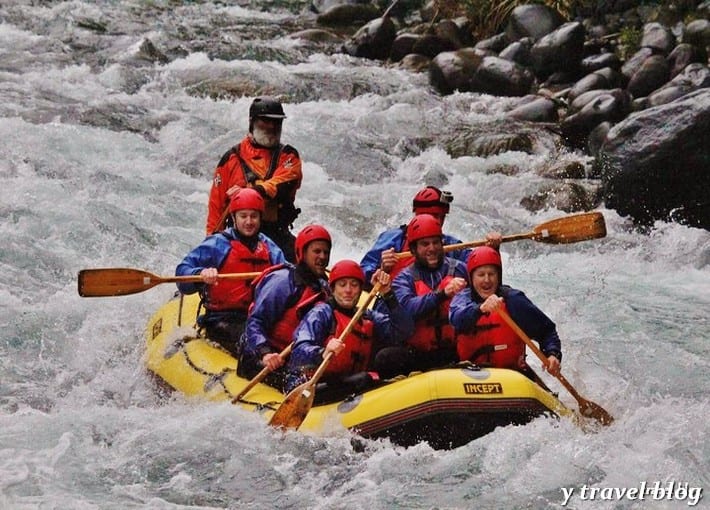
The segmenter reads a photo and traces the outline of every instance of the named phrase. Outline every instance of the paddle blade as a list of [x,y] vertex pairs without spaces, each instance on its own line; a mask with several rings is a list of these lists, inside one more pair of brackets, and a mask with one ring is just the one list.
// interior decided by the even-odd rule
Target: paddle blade
[[78,275],[78,294],[83,297],[100,297],[128,295],[144,291],[158,284],[163,280],[147,271],[125,268],[100,268],[81,270]]
[[586,417],[595,419],[603,425],[606,426],[610,425],[615,419],[605,410],[602,407],[595,403],[585,399],[577,399],[580,407],[580,414]]
[[533,239],[540,242],[555,244],[566,244],[605,237],[606,235],[606,227],[604,218],[602,214],[598,212],[589,212],[569,216],[552,220],[541,224],[535,227]]
[[269,425],[280,428],[298,429],[305,419],[313,404],[315,395],[315,389],[312,383],[309,381],[291,391],[269,421]]

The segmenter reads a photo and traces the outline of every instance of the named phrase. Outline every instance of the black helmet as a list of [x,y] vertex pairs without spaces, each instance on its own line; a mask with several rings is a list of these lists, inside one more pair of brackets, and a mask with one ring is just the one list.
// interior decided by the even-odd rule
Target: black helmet
[[275,119],[282,119],[286,118],[282,105],[279,101],[271,97],[264,96],[255,98],[252,103],[249,110],[249,118],[252,119],[258,117],[265,117]]

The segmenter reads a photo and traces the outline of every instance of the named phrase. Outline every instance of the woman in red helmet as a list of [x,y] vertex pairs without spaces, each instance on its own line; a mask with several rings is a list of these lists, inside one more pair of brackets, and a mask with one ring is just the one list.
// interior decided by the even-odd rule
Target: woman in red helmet
[[[380,234],[372,247],[363,257],[360,264],[365,272],[366,278],[370,278],[376,269],[381,268],[392,275],[392,279],[405,267],[412,263],[412,257],[398,258],[396,253],[408,251],[408,246],[406,232],[406,224],[399,227],[386,230]],[[415,194],[412,204],[412,210],[415,215],[426,214],[434,216],[443,227],[445,219],[450,209],[450,204],[453,200],[453,196],[450,192],[441,190],[433,186],[427,186]],[[470,253],[469,249],[451,251],[448,255],[465,263]],[[501,244],[501,234],[497,232],[489,232],[486,236],[490,245],[496,248]],[[458,244],[463,241],[444,233],[442,237],[444,245]]]
[[451,298],[467,285],[465,264],[456,259],[445,256],[441,225],[435,217],[427,214],[419,214],[407,226],[407,237],[414,262],[399,273],[393,281],[393,289],[400,304],[415,321],[414,331],[407,341],[413,358],[408,370],[422,370],[444,365],[457,361],[453,329],[448,322],[448,309]]
[[206,230],[208,235],[222,228],[223,213],[235,192],[243,188],[252,188],[258,191],[265,200],[265,211],[262,220],[262,231],[281,247],[287,259],[292,262],[296,259],[293,250],[294,238],[290,231],[291,225],[300,212],[294,205],[296,193],[301,186],[302,176],[302,162],[296,149],[289,145],[280,144],[283,121],[286,117],[281,103],[272,97],[256,97],[249,108],[249,132],[240,142],[224,154],[216,167],[210,192],[206,225]]
[[248,315],[243,342],[243,350],[238,372],[243,377],[251,378],[267,366],[271,371],[264,381],[282,390],[285,373],[282,368],[284,363],[279,353],[291,343],[294,332],[305,313],[317,303],[326,300],[330,295],[326,274],[332,243],[331,236],[325,228],[319,225],[308,225],[299,232],[295,240],[296,266],[288,263],[271,268],[264,272],[254,284],[254,299]]
[[197,318],[198,326],[204,329],[207,337],[225,347],[233,354],[237,354],[237,342],[243,331],[248,309],[252,299],[250,281],[229,279],[218,280],[218,273],[260,272],[272,265],[286,262],[283,252],[272,240],[260,232],[261,217],[264,211],[264,201],[259,193],[251,189],[243,189],[233,195],[230,205],[233,226],[217,234],[209,236],[188,254],[177,267],[175,272],[176,276],[201,275],[202,283],[177,283],[178,288],[183,295],[200,292],[206,312]]
[[554,375],[559,374],[561,357],[561,343],[554,323],[528,299],[523,292],[502,284],[502,263],[500,253],[488,247],[479,247],[472,251],[467,264],[467,269],[471,282],[470,291],[461,292],[453,298],[449,312],[450,321],[456,331],[459,360],[468,360],[480,365],[519,370],[532,379],[537,380],[535,374],[525,362],[525,344],[496,312],[501,309],[506,311],[525,333],[539,342],[540,348],[547,357],[547,364],[544,368]]
[[359,299],[365,283],[364,273],[357,262],[350,260],[342,260],[334,265],[328,277],[332,295],[327,301],[318,304],[306,314],[294,334],[294,347],[287,366],[286,392],[307,381],[322,362],[328,352],[334,353],[321,380],[324,384],[316,393],[319,402],[338,399],[350,393],[361,391],[379,378],[378,372],[385,370],[382,377],[389,377],[397,374],[386,374],[386,367],[379,367],[374,359],[376,350],[392,346],[400,346],[411,329],[411,321],[400,306],[391,290],[390,275],[380,270],[376,271],[371,280],[371,284],[380,283],[381,305],[375,310],[366,310],[351,332],[341,341],[340,336],[357,310]]

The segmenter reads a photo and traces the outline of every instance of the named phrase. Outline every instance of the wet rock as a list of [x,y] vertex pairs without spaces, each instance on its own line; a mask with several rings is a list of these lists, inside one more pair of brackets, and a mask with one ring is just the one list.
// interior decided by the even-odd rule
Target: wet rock
[[644,99],[634,110],[637,111],[650,107],[663,105],[675,100],[697,89],[690,84],[669,84],[655,91]]
[[443,41],[447,41],[449,46],[446,51],[450,49],[458,49],[464,46],[461,27],[453,20],[445,19],[436,24],[433,28],[433,34]]
[[522,103],[507,113],[508,117],[523,121],[538,122],[557,122],[559,117],[557,109],[557,102],[549,98],[531,95],[529,100]]
[[[608,121],[604,121],[595,127],[589,134],[587,138],[587,150],[590,155],[595,158],[597,157],[609,131],[611,129],[612,123]],[[589,177],[599,178],[597,167],[593,167]]]
[[649,95],[646,106],[657,106],[668,103],[698,89],[703,88],[710,87],[710,70],[706,65],[699,63],[695,63],[689,65],[679,74],[666,84]]
[[580,63],[580,71],[585,74],[587,74],[607,67],[618,71],[621,67],[621,61],[615,53],[607,52],[585,57]]
[[511,13],[508,19],[506,30],[507,37],[509,41],[515,41],[525,37],[529,37],[536,41],[549,34],[559,27],[565,21],[558,12],[551,8],[541,4],[528,4],[516,7]]
[[380,15],[379,9],[374,5],[367,3],[365,4],[347,4],[335,5],[316,17],[316,22],[321,25],[331,26],[348,25],[356,25],[362,23],[366,23],[379,17]]
[[656,54],[660,54],[664,56],[668,55],[675,46],[675,38],[669,28],[659,23],[654,22],[645,25],[640,46],[651,48]]
[[576,147],[583,147],[587,136],[596,126],[605,121],[616,123],[625,117],[630,112],[630,100],[629,95],[625,90],[618,89],[590,91],[581,95],[572,102],[569,109],[572,114],[564,118],[559,126],[568,143]]
[[622,83],[622,75],[610,68],[604,68],[588,75],[575,83],[567,95],[568,101],[572,101],[582,94],[592,90],[619,88]]
[[530,71],[514,62],[497,57],[489,56],[484,58],[478,67],[475,74],[475,81],[477,85],[473,91],[491,94],[501,96],[522,96],[529,93],[534,80],[534,77]]
[[691,44],[699,48],[707,49],[710,45],[710,22],[706,19],[699,19],[688,23],[684,30],[682,38],[683,42],[686,43]]
[[669,66],[670,77],[673,78],[684,70],[690,63],[706,63],[708,58],[706,51],[694,45],[686,43],[681,43],[674,48],[668,56],[667,58]]
[[496,53],[500,52],[508,45],[510,41],[506,33],[500,33],[489,38],[481,40],[475,44],[474,48],[484,50],[490,51]]
[[647,225],[658,219],[679,221],[692,226],[710,229],[710,203],[707,198],[710,187],[710,100],[710,89],[705,88],[694,92],[672,102],[633,114],[610,130],[597,159],[604,185],[604,196],[607,206],[615,209],[622,215],[629,215],[639,224]]
[[646,96],[666,83],[667,83],[670,77],[670,69],[667,60],[661,55],[653,55],[646,59],[637,71],[633,75],[628,82],[627,89],[632,96],[636,98]]
[[560,162],[554,162],[537,170],[537,174],[543,177],[554,179],[584,179],[586,176],[586,172],[585,165],[578,161],[562,161]]
[[629,80],[641,67],[646,59],[653,55],[653,50],[647,47],[645,48],[641,48],[629,58],[626,61],[621,68],[621,73]]
[[431,59],[423,55],[412,53],[407,55],[399,61],[396,67],[409,70],[415,72],[423,72],[428,71],[431,63]]
[[477,50],[470,48],[465,48],[450,52],[443,52],[439,54],[432,60],[429,73],[429,80],[431,84],[436,90],[442,94],[451,94],[454,90],[467,91],[471,91],[475,89],[475,73],[484,58]]
[[524,38],[515,42],[514,42],[507,46],[500,52],[499,57],[516,63],[522,66],[528,67],[532,67],[532,60],[530,51],[534,41],[530,38]]
[[540,188],[535,194],[524,197],[520,203],[524,208],[532,212],[553,208],[561,210],[569,213],[583,211],[587,211],[593,209],[599,203],[598,191],[595,185],[590,184],[586,187],[579,183],[573,182],[564,182],[545,185]]
[[342,38],[336,34],[327,30],[319,29],[307,29],[289,34],[288,37],[292,39],[299,39],[315,43],[338,43],[342,41]]
[[394,62],[398,62],[407,55],[413,52],[412,49],[415,43],[422,38],[423,35],[411,33],[401,33],[396,36],[391,47],[389,59]]
[[392,44],[396,36],[396,29],[394,23],[390,17],[383,17],[372,20],[358,30],[343,46],[343,52],[355,57],[366,58],[377,60],[385,60],[389,57]]
[[576,70],[582,57],[585,35],[583,24],[576,22],[570,22],[562,25],[554,31],[538,40],[531,49],[531,56],[535,73],[539,77],[546,77],[557,71],[565,71]]
[[473,124],[451,126],[451,132],[441,135],[439,143],[445,146],[448,154],[452,157],[473,156],[485,157],[510,151],[515,151],[533,154],[538,154],[555,150],[561,145],[561,137],[556,133],[538,124],[514,121],[508,118],[489,122]]
[[451,40],[435,34],[427,34],[422,36],[414,42],[411,52],[420,54],[429,57],[430,59],[443,52],[456,50],[459,46],[455,42]]
[[158,50],[150,39],[144,39],[140,46],[135,58],[152,62],[167,63],[169,60],[167,56],[162,52]]

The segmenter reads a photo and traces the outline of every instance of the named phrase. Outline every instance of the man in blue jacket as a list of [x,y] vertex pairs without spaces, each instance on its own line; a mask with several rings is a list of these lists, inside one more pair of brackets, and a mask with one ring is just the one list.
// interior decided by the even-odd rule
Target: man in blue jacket
[[414,258],[414,262],[399,273],[394,279],[392,287],[399,303],[408,315],[414,319],[414,332],[407,340],[410,358],[404,365],[406,370],[424,370],[449,364],[457,361],[453,329],[449,324],[448,316],[449,304],[453,296],[467,285],[466,266],[457,259],[445,256],[443,248],[443,237],[439,221],[431,215],[419,214],[407,226],[407,236],[410,250]]
[[268,269],[255,283],[253,304],[249,311],[243,342],[244,346],[237,373],[244,378],[252,378],[265,367],[269,367],[270,373],[263,381],[281,390],[285,378],[284,361],[279,354],[291,343],[295,329],[299,324],[304,314],[317,303],[326,300],[330,295],[326,274],[326,269],[329,262],[332,241],[329,232],[321,225],[308,225],[299,232],[295,240],[295,248],[296,266],[288,263]]
[[286,262],[283,252],[271,239],[260,233],[261,217],[264,211],[264,200],[257,191],[245,187],[233,195],[229,207],[234,226],[208,237],[188,254],[177,267],[175,272],[177,276],[200,275],[202,283],[177,283],[178,288],[182,294],[200,293],[205,312],[197,318],[197,325],[205,330],[207,338],[218,343],[234,354],[238,352],[237,343],[244,329],[248,308],[252,299],[251,282],[247,280],[219,278],[220,273],[243,273],[260,272],[270,266]]

